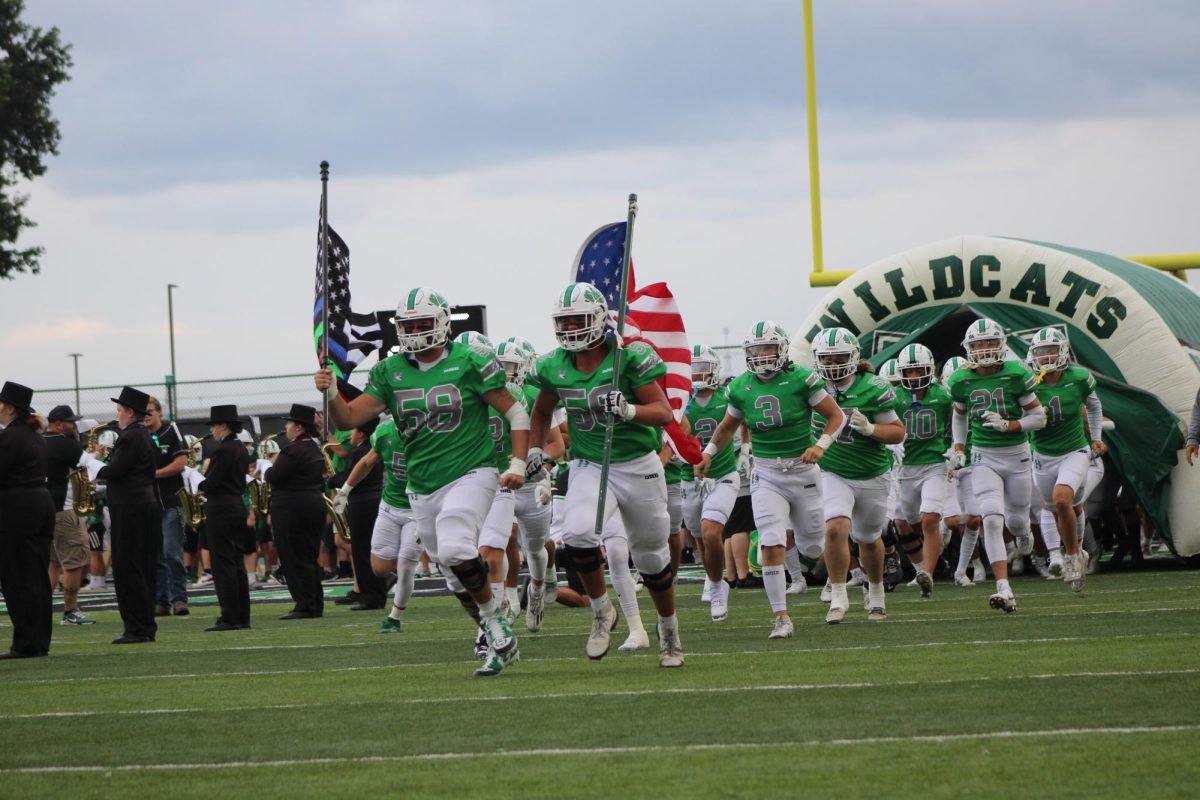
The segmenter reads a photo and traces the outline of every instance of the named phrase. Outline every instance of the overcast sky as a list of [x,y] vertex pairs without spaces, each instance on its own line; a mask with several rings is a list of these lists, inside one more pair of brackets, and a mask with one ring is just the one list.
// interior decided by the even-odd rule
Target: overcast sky
[[[738,342],[746,327],[765,316],[794,329],[825,292],[807,287],[811,266],[800,2],[641,0],[637,2],[214,2],[205,4],[36,0],[25,12],[31,24],[57,26],[74,49],[74,74],[52,103],[62,129],[61,154],[30,189],[29,215],[40,224],[21,242],[45,246],[42,274],[0,283],[2,377],[44,388],[72,385],[70,352],[80,352],[83,385],[157,381],[168,371],[166,284],[175,282],[179,378],[306,372],[314,366],[310,317],[320,160],[331,161],[330,220],[350,246],[354,303],[359,311],[393,307],[407,287],[432,284],[456,303],[487,303],[493,336],[525,335],[544,348],[553,343],[548,312],[578,246],[594,227],[622,217],[630,190],[642,198],[634,248],[641,281],[667,280],[679,299],[693,342]],[[826,266],[853,268],[929,241],[962,234],[1012,235],[1122,254],[1195,250],[1200,147],[1200,6],[1194,2],[837,2],[817,0],[815,20]]]

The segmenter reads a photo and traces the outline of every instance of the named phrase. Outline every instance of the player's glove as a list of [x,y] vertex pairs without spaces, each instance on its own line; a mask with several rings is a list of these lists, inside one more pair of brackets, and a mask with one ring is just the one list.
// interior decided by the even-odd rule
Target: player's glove
[[353,487],[345,484],[336,491],[332,501],[335,513],[340,514],[344,514],[348,506],[348,499]]
[[864,436],[869,437],[874,433],[875,425],[863,414],[858,409],[852,410],[849,422],[851,428]]
[[951,447],[944,455],[946,462],[947,477],[953,477],[954,473],[964,465],[965,459],[963,452]]
[[999,432],[1009,432],[1009,421],[996,412],[990,410],[983,413],[980,418],[982,424],[986,427]]
[[624,421],[629,421],[633,419],[636,413],[636,408],[627,401],[621,391],[613,390],[600,398],[600,405],[602,410],[611,416]]
[[535,484],[535,500],[540,507],[546,507],[552,500],[552,496],[551,483],[549,477],[546,477]]
[[530,481],[535,480],[545,467],[546,461],[545,453],[541,448],[531,447],[528,451],[526,458],[525,480]]

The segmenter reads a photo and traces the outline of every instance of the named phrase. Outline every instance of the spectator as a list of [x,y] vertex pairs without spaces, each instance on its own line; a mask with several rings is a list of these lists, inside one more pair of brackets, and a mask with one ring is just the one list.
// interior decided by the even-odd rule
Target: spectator
[[188,449],[183,437],[174,423],[163,425],[161,401],[154,397],[150,397],[144,424],[154,446],[155,476],[162,505],[160,518],[161,550],[157,564],[155,594],[155,616],[189,615],[186,570],[184,560],[185,536],[179,494],[183,487],[181,475],[186,465]]

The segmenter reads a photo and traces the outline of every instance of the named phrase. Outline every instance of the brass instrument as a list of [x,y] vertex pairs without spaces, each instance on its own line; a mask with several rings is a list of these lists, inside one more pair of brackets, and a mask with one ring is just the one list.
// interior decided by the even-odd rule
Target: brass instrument
[[[198,492],[193,494],[185,478],[183,487],[176,493],[182,505],[185,524],[195,530],[205,521],[205,513],[202,494]],[[187,464],[189,468],[195,469],[197,461],[195,447],[191,447],[187,457]]]
[[76,513],[80,515],[88,515],[96,510],[96,484],[88,479],[86,468],[78,468],[71,471],[67,476],[72,490],[73,506]]
[[[332,496],[326,495],[325,500],[327,511],[333,523],[336,535],[347,543],[351,543],[351,532],[348,520],[345,513],[337,513],[334,508]],[[334,474],[332,455],[333,448],[340,446],[332,443],[325,443],[320,446],[321,453],[325,461],[327,477]]]

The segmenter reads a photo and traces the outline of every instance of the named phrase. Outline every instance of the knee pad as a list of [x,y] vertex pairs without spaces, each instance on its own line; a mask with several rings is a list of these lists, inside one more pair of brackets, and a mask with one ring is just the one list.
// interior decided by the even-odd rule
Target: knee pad
[[481,557],[477,556],[472,560],[465,561],[449,566],[452,572],[467,592],[481,591],[487,584],[488,574],[488,567]]
[[481,622],[481,618],[479,608],[470,594],[466,592],[456,593],[456,596],[464,609],[472,618],[477,624]]
[[672,587],[674,582],[674,571],[669,563],[664,569],[659,572],[652,574],[642,574],[642,579],[645,586],[651,591],[660,592],[666,591]]
[[923,542],[923,535],[919,530],[913,529],[909,534],[897,535],[897,541],[904,552],[910,556],[921,551]]
[[599,547],[576,547],[569,545],[563,545],[570,561],[579,572],[586,573],[594,572],[602,567],[603,561]]

